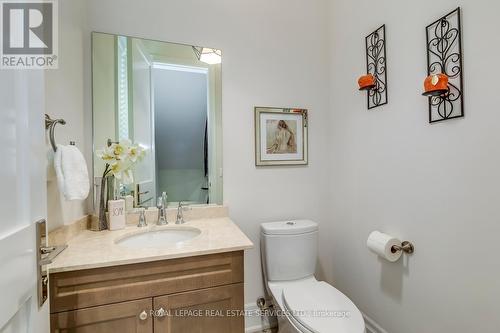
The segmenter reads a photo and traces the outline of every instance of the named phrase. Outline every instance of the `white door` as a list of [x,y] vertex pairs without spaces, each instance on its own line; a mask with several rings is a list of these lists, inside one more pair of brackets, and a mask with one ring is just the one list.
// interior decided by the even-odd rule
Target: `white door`
[[44,72],[40,70],[0,70],[0,213],[0,333],[49,333],[48,301],[39,309],[37,295],[35,221],[46,217],[46,166],[44,131]]

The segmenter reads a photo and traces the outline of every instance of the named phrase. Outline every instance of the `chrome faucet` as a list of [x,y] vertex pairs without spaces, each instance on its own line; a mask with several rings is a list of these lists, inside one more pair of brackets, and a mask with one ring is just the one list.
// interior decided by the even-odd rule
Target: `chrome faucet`
[[158,216],[157,225],[161,226],[163,225],[167,225],[168,223],[166,215],[167,200],[167,196],[165,192],[164,193],[163,191],[162,196],[158,197],[157,205],[158,211]]
[[185,223],[183,215],[183,210],[186,209],[185,205],[183,205],[182,201],[179,201],[178,207],[177,209],[176,224],[183,224]]
[[143,208],[140,209],[139,221],[137,227],[146,227],[147,225],[147,223],[145,215],[145,209]]

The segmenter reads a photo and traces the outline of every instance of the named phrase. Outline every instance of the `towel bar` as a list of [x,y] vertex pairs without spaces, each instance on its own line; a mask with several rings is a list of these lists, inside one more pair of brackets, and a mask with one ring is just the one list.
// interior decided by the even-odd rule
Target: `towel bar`
[[50,142],[54,152],[58,149],[57,148],[55,141],[54,134],[54,130],[56,125],[59,124],[65,125],[66,121],[63,119],[51,119],[49,115],[45,113],[45,128],[49,130],[49,136]]

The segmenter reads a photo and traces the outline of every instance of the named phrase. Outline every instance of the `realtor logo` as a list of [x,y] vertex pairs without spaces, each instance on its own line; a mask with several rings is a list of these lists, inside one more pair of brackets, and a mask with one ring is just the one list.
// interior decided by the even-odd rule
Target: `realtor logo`
[[58,63],[57,60],[57,0],[36,0],[26,1],[0,0],[1,36],[1,57],[0,68],[5,69],[9,68],[18,69],[46,69],[57,68]]

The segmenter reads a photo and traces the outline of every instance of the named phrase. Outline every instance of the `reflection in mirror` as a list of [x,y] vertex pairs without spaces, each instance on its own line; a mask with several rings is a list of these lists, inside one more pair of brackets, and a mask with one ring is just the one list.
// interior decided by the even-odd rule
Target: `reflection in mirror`
[[[132,199],[135,207],[156,206],[158,197],[166,192],[168,205],[174,205],[181,201],[193,204],[222,204],[221,72],[221,51],[216,49],[163,42],[102,33],[92,33],[93,122],[93,136],[95,153],[106,148],[112,153],[117,147],[138,145],[146,150],[143,157],[128,170],[126,165],[115,166],[112,176],[101,182],[107,161],[94,156],[95,195],[96,207],[102,195],[99,188],[106,184],[107,198],[119,196]],[[117,163],[114,158],[109,164]]]

